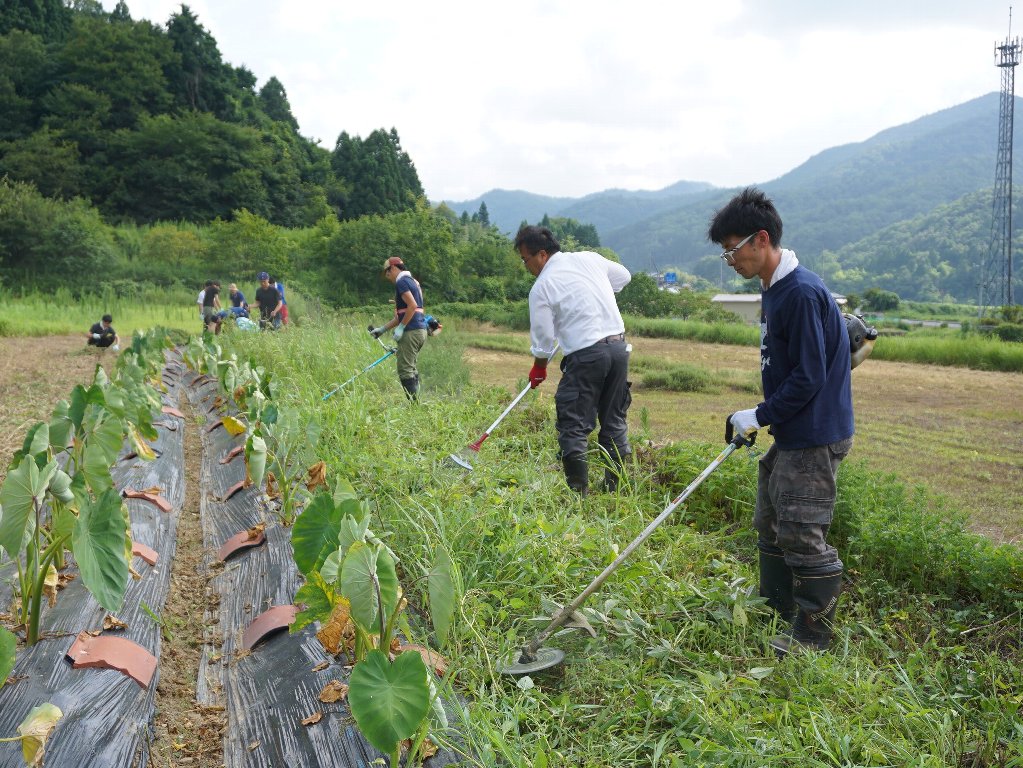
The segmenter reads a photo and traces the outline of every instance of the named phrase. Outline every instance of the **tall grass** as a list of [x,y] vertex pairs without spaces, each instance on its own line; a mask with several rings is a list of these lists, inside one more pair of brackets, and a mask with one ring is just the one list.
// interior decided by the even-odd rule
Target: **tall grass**
[[1023,372],[1023,344],[1008,342],[982,334],[950,331],[941,334],[923,331],[896,337],[883,336],[875,343],[872,355],[873,359],[963,367],[980,370],[1011,372]]
[[387,542],[399,555],[409,601],[426,605],[422,576],[441,546],[459,563],[461,591],[454,635],[445,649],[467,703],[462,728],[477,763],[485,765],[702,766],[1023,765],[1019,694],[1023,687],[1020,606],[1021,554],[974,537],[942,502],[850,463],[842,469],[835,535],[849,570],[833,652],[777,662],[766,643],[777,628],[756,593],[755,551],[749,525],[756,484],[756,458],[743,450],[724,463],[582,609],[599,637],[574,632],[550,640],[567,653],[566,663],[552,673],[516,680],[499,675],[498,665],[539,629],[554,604],[569,601],[715,456],[720,446],[680,444],[665,452],[641,453],[621,495],[594,493],[582,501],[565,487],[556,455],[551,392],[539,387],[483,446],[471,474],[447,464],[445,456],[475,438],[507,402],[509,392],[468,384],[456,334],[431,339],[421,357],[423,401],[407,404],[390,364],[380,366],[324,404],[321,393],[374,358],[379,348],[362,329],[368,315],[274,334],[233,335],[235,350],[274,371],[276,396],[324,423],[319,450],[332,474],[344,476],[376,504],[374,530],[391,532]]

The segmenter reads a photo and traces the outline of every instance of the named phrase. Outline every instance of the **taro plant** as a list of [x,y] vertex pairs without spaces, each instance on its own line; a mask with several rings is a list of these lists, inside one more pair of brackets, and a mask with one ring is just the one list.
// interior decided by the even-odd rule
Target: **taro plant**
[[[406,635],[412,634],[404,613],[407,603],[397,578],[395,555],[369,528],[370,510],[368,503],[357,498],[350,486],[339,481],[333,493],[319,492],[296,520],[291,538],[296,564],[307,580],[295,596],[296,603],[305,605],[292,626],[293,632],[317,620],[324,626],[318,635],[331,652],[339,652],[344,638],[350,638],[350,647],[356,661],[350,680],[349,700],[352,712],[367,740],[390,757],[392,766],[398,764],[401,741],[414,737],[413,753],[426,738],[431,722],[442,728],[447,724],[438,690],[418,651],[403,651],[395,636],[399,625]],[[431,570],[428,578],[436,584],[430,595],[448,595],[447,585],[452,584],[450,559],[445,556]],[[455,604],[452,596],[432,604],[435,627],[449,627]]]
[[259,485],[265,478],[267,495],[280,504],[279,517],[283,525],[291,525],[314,489],[325,484],[325,464],[317,460],[314,449],[319,439],[320,425],[314,418],[302,421],[293,409],[280,410],[271,398],[270,376],[250,363],[238,364],[234,354],[217,364],[222,390],[232,395],[244,414],[239,417],[224,417],[224,427],[233,435],[245,434],[246,484]]
[[111,612],[120,608],[130,570],[131,537],[127,511],[113,485],[110,471],[127,435],[142,459],[156,456],[146,441],[157,437],[151,418],[160,401],[149,381],[156,364],[142,353],[153,350],[143,337],[136,337],[132,347],[119,358],[113,382],[98,365],[91,387],[78,386],[72,391],[70,401],[59,401],[49,423],[41,422],[29,429],[21,449],[16,452],[0,492],[0,546],[17,566],[20,601],[20,622],[27,627],[26,642],[31,645],[38,641],[43,597],[55,600],[57,569],[63,567],[65,548],[74,552],[84,584],[102,606]]
[[[44,423],[30,431],[22,457],[8,474],[0,491],[0,545],[17,565],[20,590],[22,623],[27,626],[26,643],[31,645],[38,641],[42,601],[56,577],[55,562],[65,547],[69,547],[77,559],[83,583],[106,610],[115,611],[120,607],[128,580],[131,544],[129,520],[120,495],[110,486],[93,498],[78,475],[73,479],[59,468],[57,460],[50,457]],[[48,526],[43,517],[48,506],[52,515]]]

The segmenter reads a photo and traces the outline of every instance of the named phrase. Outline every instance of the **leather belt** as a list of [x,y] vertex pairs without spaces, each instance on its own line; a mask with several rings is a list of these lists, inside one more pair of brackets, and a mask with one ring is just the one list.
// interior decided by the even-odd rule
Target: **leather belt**
[[625,333],[621,333],[617,334],[614,334],[598,340],[598,341],[594,343],[614,343],[624,341],[625,337]]

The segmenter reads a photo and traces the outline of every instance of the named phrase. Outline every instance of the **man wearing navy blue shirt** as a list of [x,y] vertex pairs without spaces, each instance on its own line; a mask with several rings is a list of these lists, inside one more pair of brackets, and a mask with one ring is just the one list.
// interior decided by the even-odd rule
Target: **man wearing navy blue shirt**
[[851,393],[851,366],[848,334],[842,312],[820,278],[800,265],[793,251],[781,248],[782,222],[772,202],[759,190],[750,186],[714,214],[707,237],[724,248],[721,258],[743,278],[759,278],[762,298],[761,339],[761,368],[764,400],[755,407],[733,413],[729,419],[736,430],[745,435],[769,426],[774,442],[759,462],[757,499],[754,517],[760,557],[760,594],[792,627],[788,633],[772,639],[771,645],[779,655],[802,650],[826,650],[830,645],[843,568],[837,552],[826,540],[834,512],[837,468],[852,447],[854,427]]
[[416,359],[426,341],[428,334],[421,287],[399,257],[389,257],[384,263],[383,276],[395,285],[395,316],[383,326],[371,329],[371,333],[376,339],[387,331],[393,329],[393,337],[397,347],[397,369],[401,384],[409,400],[418,401],[420,382]]

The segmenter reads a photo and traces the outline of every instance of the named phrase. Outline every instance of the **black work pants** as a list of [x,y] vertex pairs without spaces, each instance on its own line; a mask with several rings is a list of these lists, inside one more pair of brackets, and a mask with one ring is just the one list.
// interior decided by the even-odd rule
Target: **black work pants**
[[630,452],[627,433],[627,411],[631,401],[628,367],[629,354],[625,340],[611,342],[600,342],[572,353],[563,358],[560,365],[562,376],[555,398],[560,451],[564,458],[584,454],[587,449],[587,439],[599,419],[600,429],[597,442],[614,458],[623,457]]

